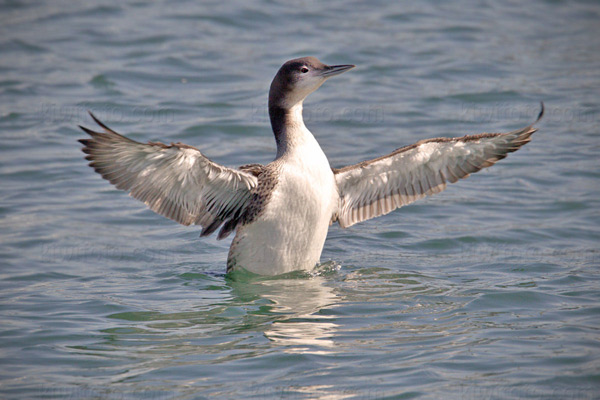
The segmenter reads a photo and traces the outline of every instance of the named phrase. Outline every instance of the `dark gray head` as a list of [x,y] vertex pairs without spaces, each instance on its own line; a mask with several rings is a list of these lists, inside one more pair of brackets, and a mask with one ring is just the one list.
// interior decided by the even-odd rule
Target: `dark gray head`
[[330,77],[346,71],[356,66],[353,65],[341,65],[329,66],[324,64],[314,57],[304,57],[287,61],[279,70],[272,82],[269,94],[269,107],[275,107],[285,109],[290,109],[295,105],[302,102],[308,95],[320,87],[323,82]]

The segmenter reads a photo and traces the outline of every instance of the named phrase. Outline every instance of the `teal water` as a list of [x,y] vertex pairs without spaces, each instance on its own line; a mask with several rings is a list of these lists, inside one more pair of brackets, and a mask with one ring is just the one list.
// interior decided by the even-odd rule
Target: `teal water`
[[[471,0],[407,4],[299,1],[294,8],[277,1],[241,2],[77,2],[59,1],[7,1],[0,4],[0,398],[219,399],[500,399],[511,398],[572,399],[598,398],[600,391],[600,264],[599,247],[600,5],[595,1],[478,2]],[[85,110],[92,110],[113,128],[138,140],[180,141],[196,146],[215,161],[231,166],[272,160],[275,148],[266,113],[267,88],[273,75],[284,60],[311,54],[330,64],[354,63],[358,68],[326,83],[305,105],[307,123],[336,167],[380,155],[423,138],[509,130],[532,123],[543,100],[547,111],[532,142],[497,165],[450,187],[443,193],[345,230],[332,226],[322,258],[324,264],[313,277],[294,275],[272,280],[232,279],[224,275],[229,240],[199,239],[199,228],[180,226],[152,213],[93,173],[80,152],[78,124],[93,126]]]

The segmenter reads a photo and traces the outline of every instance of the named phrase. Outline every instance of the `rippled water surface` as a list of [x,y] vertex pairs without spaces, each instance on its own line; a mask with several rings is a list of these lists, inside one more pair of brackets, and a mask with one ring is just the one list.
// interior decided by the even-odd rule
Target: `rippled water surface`
[[[277,1],[241,2],[80,2],[60,1],[5,1],[0,7],[0,294],[0,398],[119,398],[162,399],[233,398],[334,399],[597,398],[600,391],[599,123],[600,119],[600,5],[595,1],[418,2],[411,3],[298,1],[293,8]],[[196,146],[215,161],[231,166],[272,160],[275,148],[266,113],[267,88],[274,73],[286,59],[311,54],[330,64],[354,63],[358,68],[329,81],[305,103],[306,121],[335,167],[377,156],[424,138],[514,129],[532,123],[543,100],[547,111],[532,142],[497,165],[451,187],[443,193],[345,230],[332,226],[316,276],[294,275],[264,280],[224,276],[229,240],[199,239],[198,227],[183,227],[158,216],[105,182],[87,166],[80,149],[78,124],[93,125],[85,110],[92,110],[115,129],[139,140],[181,141]]]

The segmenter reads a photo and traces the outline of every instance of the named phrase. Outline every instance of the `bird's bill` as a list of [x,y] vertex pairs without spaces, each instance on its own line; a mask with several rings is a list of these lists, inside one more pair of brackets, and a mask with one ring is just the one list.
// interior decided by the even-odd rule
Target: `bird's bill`
[[355,65],[348,64],[350,65],[342,65],[326,66],[321,75],[327,78],[331,77],[332,76],[338,75],[355,67]]

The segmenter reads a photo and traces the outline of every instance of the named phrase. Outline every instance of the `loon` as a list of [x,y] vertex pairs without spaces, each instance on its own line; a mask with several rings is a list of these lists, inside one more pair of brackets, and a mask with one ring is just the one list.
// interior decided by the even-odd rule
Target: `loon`
[[278,71],[270,86],[268,105],[270,120],[277,147],[276,159],[266,165],[252,164],[230,169],[210,160],[196,148],[179,142],[168,145],[158,142],[139,143],[119,134],[101,122],[90,112],[91,117],[103,130],[99,132],[80,126],[91,138],[79,140],[90,166],[106,180],[145,204],[153,211],[184,225],[196,224],[202,227],[201,236],[210,235],[220,228],[217,239],[222,239],[235,232],[227,260],[227,272],[243,269],[259,275],[278,275],[297,270],[311,270],[318,264],[330,225],[336,221],[342,228],[385,214],[424,197],[444,190],[448,182],[453,183],[495,163],[528,142],[536,129],[532,127],[543,116],[543,102],[537,120],[527,127],[506,133],[485,133],[453,138],[436,138],[423,140],[411,145],[399,148],[387,155],[341,168],[332,168],[318,142],[304,124],[302,114],[304,100],[328,79],[351,69],[354,65],[325,65],[313,56],[288,60]]

